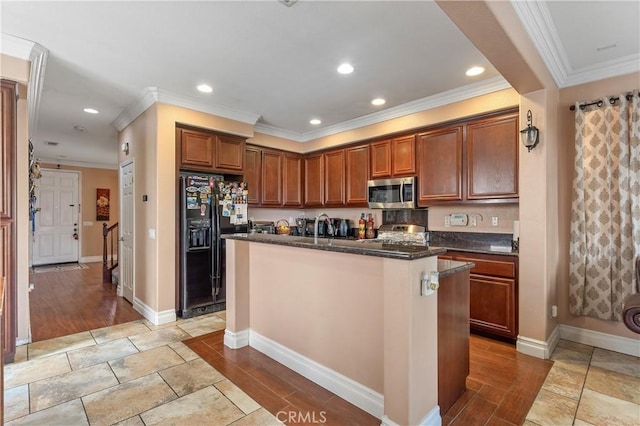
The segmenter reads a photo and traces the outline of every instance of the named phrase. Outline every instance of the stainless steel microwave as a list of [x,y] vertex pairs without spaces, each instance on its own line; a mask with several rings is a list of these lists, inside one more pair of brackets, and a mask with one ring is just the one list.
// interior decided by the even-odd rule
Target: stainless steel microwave
[[368,202],[369,208],[394,209],[412,209],[416,207],[415,202],[415,177],[406,177],[402,178],[373,180],[369,180],[367,184]]

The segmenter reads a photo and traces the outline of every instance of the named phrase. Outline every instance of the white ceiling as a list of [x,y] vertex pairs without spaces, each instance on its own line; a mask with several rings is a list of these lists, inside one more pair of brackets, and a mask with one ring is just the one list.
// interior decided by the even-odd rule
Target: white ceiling
[[[302,141],[396,116],[436,102],[445,102],[509,87],[502,77],[432,1],[358,1],[350,2],[301,0],[289,8],[275,0],[264,1],[64,2],[0,2],[3,52],[10,52],[10,45],[22,39],[36,43],[48,51],[36,127],[31,130],[36,157],[56,162],[115,167],[117,162],[116,118],[149,91],[180,104],[249,122],[257,120],[256,130]],[[562,87],[640,70],[640,2],[588,1],[512,2],[557,84]],[[346,76],[335,73],[338,65],[346,60],[354,65],[355,73]],[[483,65],[487,71],[479,77],[466,77],[464,71],[472,65]],[[195,85],[206,82],[214,89],[210,95],[196,92]],[[369,103],[375,97],[384,97],[388,102],[381,108]],[[81,110],[90,105],[101,112],[92,116]],[[322,119],[321,126],[309,125],[310,118]],[[59,142],[54,148],[46,142]],[[73,129],[82,126],[84,133]]]

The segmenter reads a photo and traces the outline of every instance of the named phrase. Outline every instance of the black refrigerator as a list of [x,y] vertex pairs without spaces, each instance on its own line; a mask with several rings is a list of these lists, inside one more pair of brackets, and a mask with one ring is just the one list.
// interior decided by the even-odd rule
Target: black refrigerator
[[180,178],[180,266],[177,315],[186,318],[225,309],[226,295],[225,264],[225,242],[220,236],[226,233],[247,233],[247,188],[245,182],[229,181],[220,175],[193,173],[181,173]]

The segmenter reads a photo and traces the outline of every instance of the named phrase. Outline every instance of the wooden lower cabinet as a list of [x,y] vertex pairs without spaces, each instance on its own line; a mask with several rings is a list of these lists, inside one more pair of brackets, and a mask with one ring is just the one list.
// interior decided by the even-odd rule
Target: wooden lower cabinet
[[469,373],[469,302],[470,296],[468,283],[469,279],[469,271],[453,274],[441,279],[438,293],[438,403],[442,415],[448,412],[451,407],[466,391],[466,379]]
[[512,256],[455,252],[447,252],[447,257],[460,261],[471,262],[477,265],[471,270],[470,281],[470,300],[469,304],[470,314],[470,330],[483,334],[487,334],[513,341],[517,340],[518,330],[518,286],[517,277],[518,261],[517,257]]

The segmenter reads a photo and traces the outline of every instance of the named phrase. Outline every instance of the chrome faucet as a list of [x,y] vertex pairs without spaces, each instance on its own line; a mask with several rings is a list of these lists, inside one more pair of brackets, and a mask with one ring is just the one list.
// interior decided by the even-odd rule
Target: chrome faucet
[[[320,219],[324,217],[324,220],[327,226],[326,227],[326,234],[330,236],[331,237],[333,237],[334,233],[333,226],[330,219],[328,215],[324,213],[320,215],[315,217],[314,228],[314,244],[318,244],[318,224]],[[330,239],[329,244],[331,244],[331,240]]]

